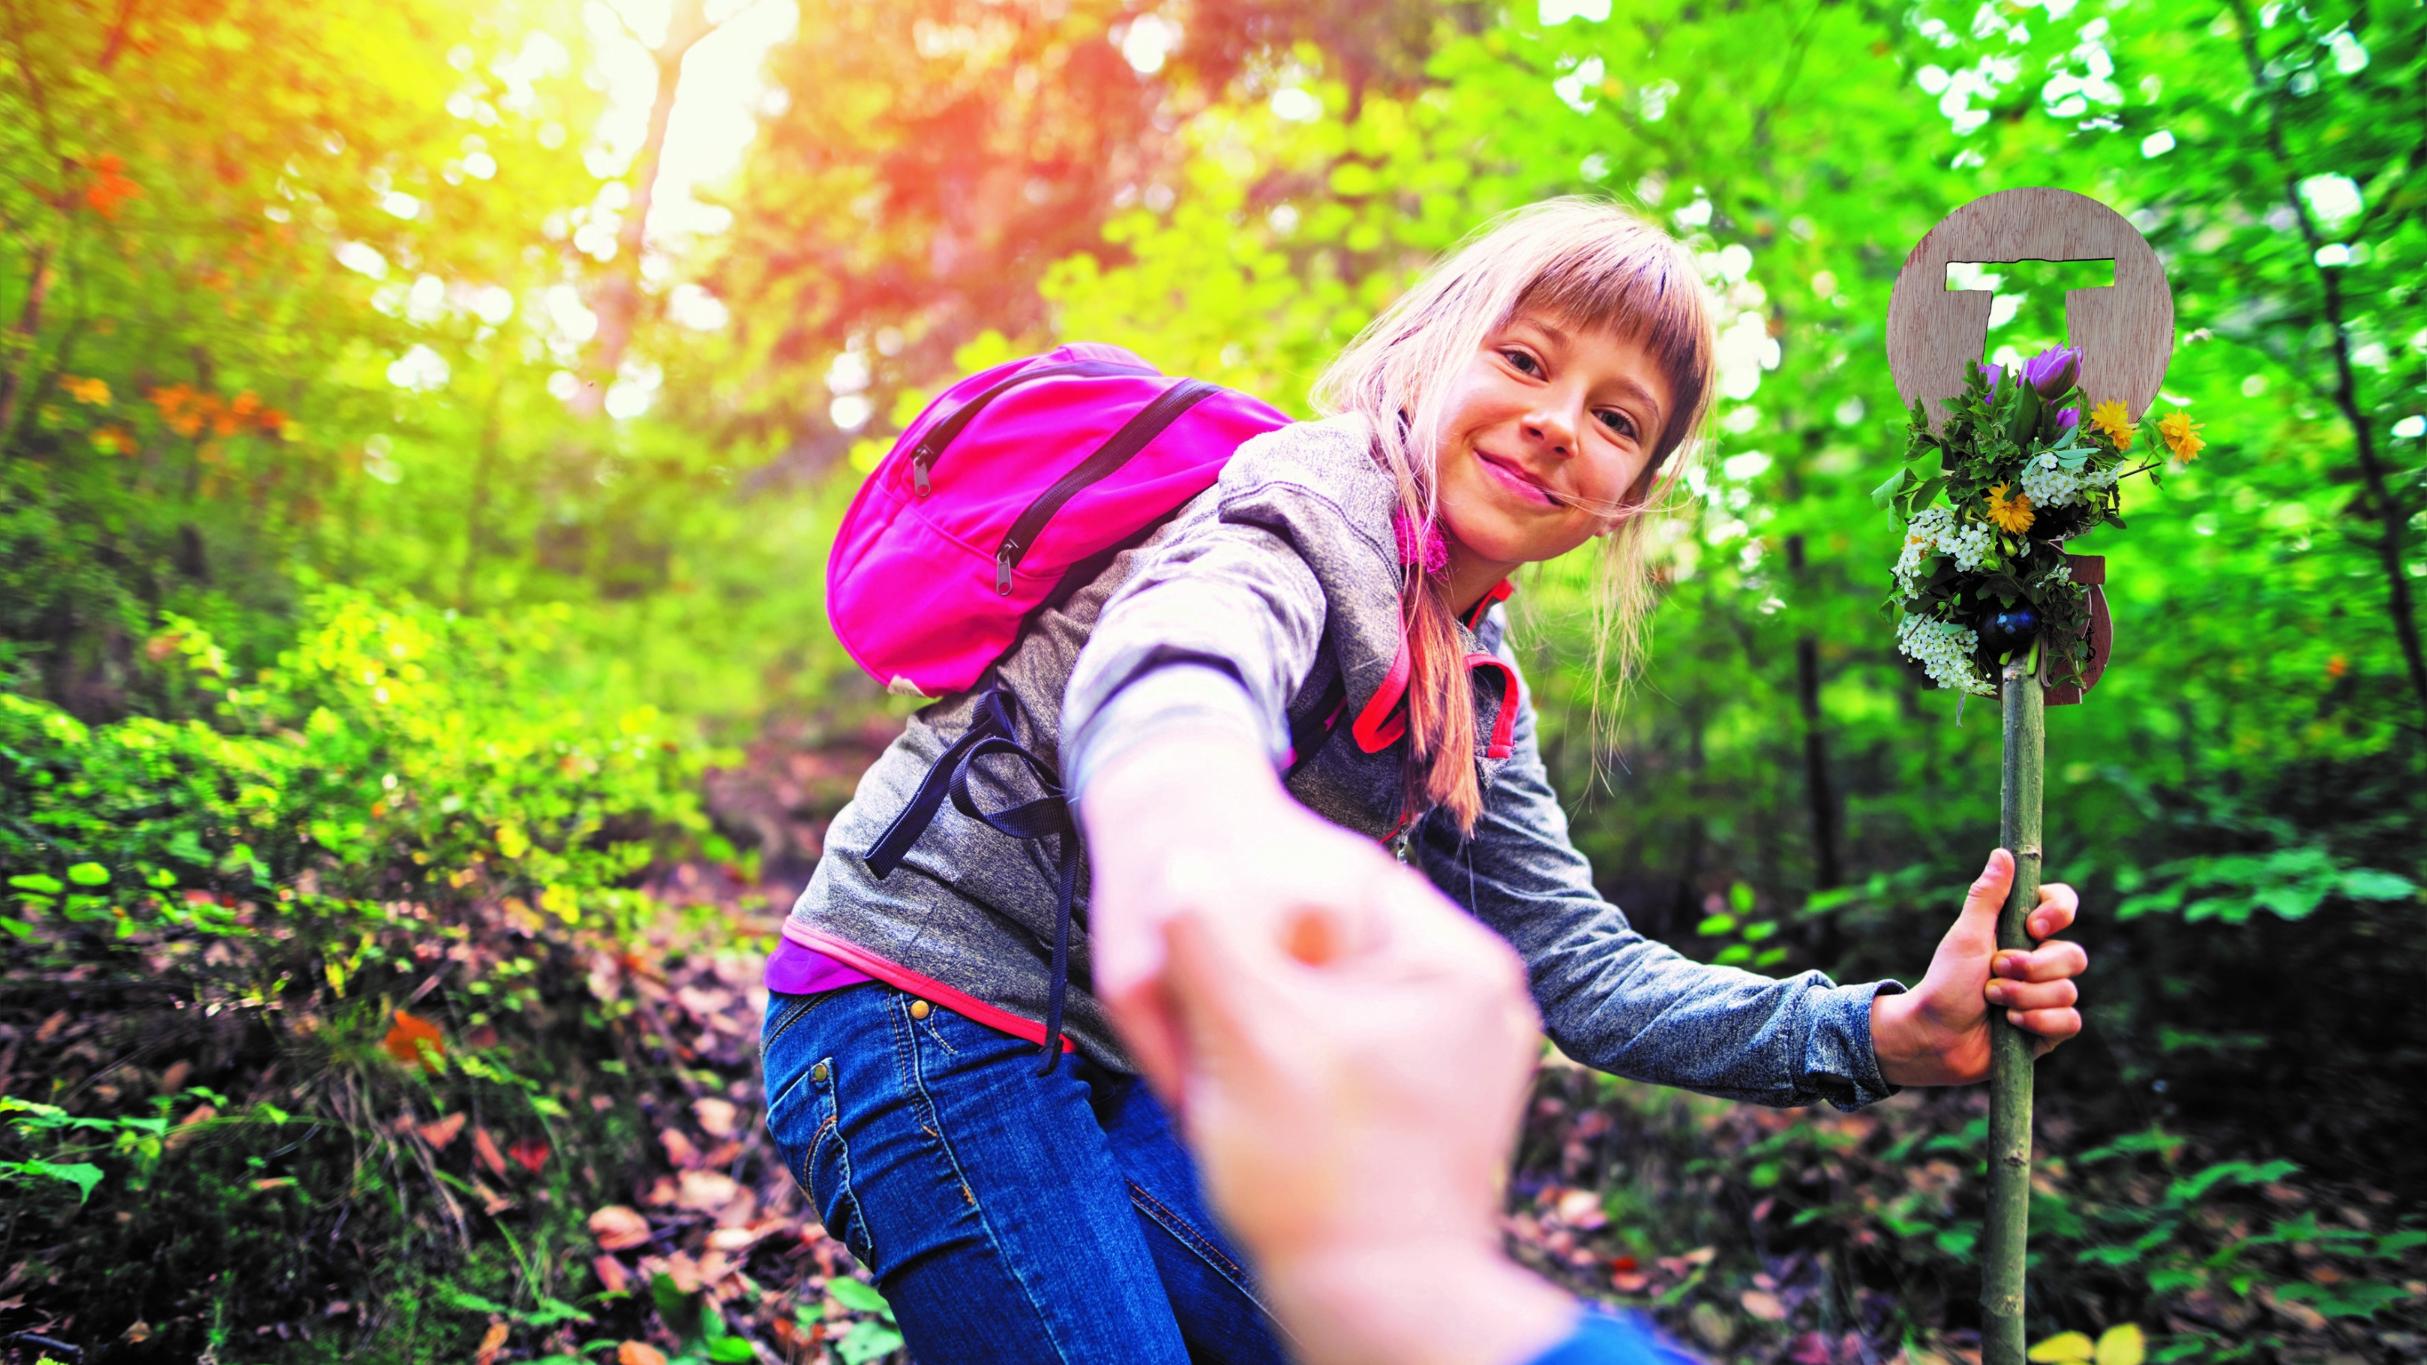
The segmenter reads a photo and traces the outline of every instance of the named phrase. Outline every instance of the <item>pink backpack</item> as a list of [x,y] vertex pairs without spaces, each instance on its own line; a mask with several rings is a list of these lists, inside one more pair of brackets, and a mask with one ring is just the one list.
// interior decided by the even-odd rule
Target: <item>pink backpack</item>
[[927,406],[866,480],[840,523],[827,574],[828,610],[833,629],[854,660],[891,691],[935,698],[973,686],[1074,567],[1118,547],[1208,487],[1240,443],[1292,420],[1259,399],[1202,381],[1167,377],[1125,349],[1076,342],[965,376]]

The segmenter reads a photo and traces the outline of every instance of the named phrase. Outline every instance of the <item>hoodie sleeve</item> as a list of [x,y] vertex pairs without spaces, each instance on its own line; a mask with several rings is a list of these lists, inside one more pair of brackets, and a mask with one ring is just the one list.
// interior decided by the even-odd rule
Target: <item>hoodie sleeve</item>
[[1530,704],[1520,704],[1510,760],[1489,790],[1472,841],[1462,842],[1447,821],[1432,818],[1422,824],[1416,848],[1429,878],[1518,948],[1551,1039],[1575,1060],[1624,1077],[1774,1106],[1806,1105],[1820,1100],[1849,1111],[1896,1093],[1879,1073],[1868,1020],[1874,996],[1905,989],[1893,980],[1841,987],[1816,970],[1781,980],[1695,961],[1635,931],[1623,912],[1596,892],[1588,862],[1570,841],[1567,818],[1546,778]]
[[1108,760],[1154,734],[1175,726],[1230,727],[1279,767],[1288,751],[1287,704],[1313,664],[1324,627],[1325,599],[1314,574],[1288,538],[1255,521],[1232,517],[1211,498],[1187,512],[1172,533],[1150,547],[1145,562],[1107,602],[1073,668],[1063,702],[1061,755],[1065,791],[1073,801]]

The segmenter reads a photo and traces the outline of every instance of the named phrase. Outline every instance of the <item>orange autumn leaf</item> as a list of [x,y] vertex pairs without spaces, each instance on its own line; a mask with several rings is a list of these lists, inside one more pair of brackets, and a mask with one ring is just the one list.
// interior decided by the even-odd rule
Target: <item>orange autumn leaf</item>
[[93,377],[66,376],[61,383],[61,387],[80,403],[90,406],[107,406],[111,400],[111,392],[105,380]]
[[541,1172],[551,1153],[550,1145],[535,1139],[526,1139],[514,1143],[507,1150],[507,1155],[534,1174]]
[[505,1159],[492,1136],[485,1126],[475,1126],[473,1133],[473,1149],[476,1157],[494,1176],[502,1179],[506,1173]]
[[416,1126],[419,1136],[435,1150],[443,1151],[457,1136],[467,1121],[467,1115],[461,1111],[444,1118]]
[[494,1365],[509,1336],[509,1325],[502,1320],[492,1321],[482,1339],[476,1355],[476,1365]]
[[132,180],[114,171],[103,171],[84,190],[85,203],[103,217],[114,220],[125,200],[140,195],[141,187]]
[[136,450],[136,439],[125,427],[111,425],[95,431],[90,438],[94,448],[108,454],[125,455]]
[[666,1365],[666,1357],[654,1347],[636,1340],[625,1340],[619,1346],[616,1359],[618,1365]]
[[[445,1049],[441,1032],[436,1025],[400,1009],[393,1012],[395,1023],[383,1040],[383,1047],[400,1062],[418,1062],[427,1070],[436,1070],[436,1057],[442,1057]],[[425,1056],[421,1050],[426,1045],[432,1055]]]

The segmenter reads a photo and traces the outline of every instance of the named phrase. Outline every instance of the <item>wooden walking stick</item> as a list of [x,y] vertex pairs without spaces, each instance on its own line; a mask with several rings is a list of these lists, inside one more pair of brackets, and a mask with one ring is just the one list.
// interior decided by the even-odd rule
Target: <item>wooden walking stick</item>
[[[2140,233],[2105,205],[2066,190],[2034,187],[1991,193],[1948,214],[1910,253],[1895,285],[1886,333],[1891,372],[1912,416],[1905,467],[1873,493],[1908,525],[1888,606],[1901,612],[1900,647],[1939,685],[2002,699],[2001,843],[2015,855],[2015,876],[1998,927],[2000,949],[2030,949],[2024,919],[2037,903],[2043,868],[2044,705],[2076,703],[2103,672],[2112,644],[2101,557],[2065,554],[2063,542],[2100,524],[2117,523],[2117,482],[2157,464],[2127,468],[2136,435],[2188,459],[2201,444],[2188,417],[2169,417],[2162,431],[2135,427],[2159,389],[2173,346],[2173,302],[2160,263]],[[1988,1195],[1981,1304],[1984,1365],[2024,1365],[2026,1236],[2032,1136],[2034,1040],[1999,1014],[1993,1016]],[[2065,294],[2066,345],[2052,348],[2012,375],[1980,364],[1993,291],[1948,288],[1949,264],[2027,261],[2111,261],[2112,282]]]

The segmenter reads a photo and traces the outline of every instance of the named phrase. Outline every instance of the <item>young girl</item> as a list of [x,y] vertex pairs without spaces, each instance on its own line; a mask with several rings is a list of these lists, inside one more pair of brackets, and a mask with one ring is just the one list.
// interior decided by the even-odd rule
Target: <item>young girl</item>
[[[1694,962],[1642,936],[1596,890],[1544,773],[1528,696],[1502,633],[1512,571],[1602,540],[1604,640],[1627,673],[1650,590],[1641,565],[1643,513],[1669,494],[1710,402],[1714,328],[1689,254],[1615,206],[1561,199],[1514,213],[1470,241],[1364,331],[1317,385],[1323,420],[1292,425],[1242,444],[1212,488],[1030,625],[981,686],[924,708],[864,777],[770,960],[764,1048],[769,1132],[830,1230],[877,1276],[919,1361],[1264,1361],[1281,1355],[1256,1284],[1209,1211],[1154,1085],[1179,1102],[1180,1048],[1162,978],[1160,925],[1175,916],[1217,917],[1254,936],[1327,936],[1341,952],[1386,935],[1402,884],[1392,853],[1516,948],[1549,1036],[1572,1058],[1620,1075],[1774,1105],[1866,1105],[1905,1085],[1963,1083],[1986,1075],[1989,1002],[2051,1047],[2080,1029],[2073,980],[2087,959],[2067,942],[2000,956],[1992,916],[1961,915],[1920,984],[1837,985],[1817,971],[1780,981]],[[2073,893],[2048,886],[2031,928],[2042,939],[2072,920]],[[1082,835],[1084,858],[1048,849]]]

